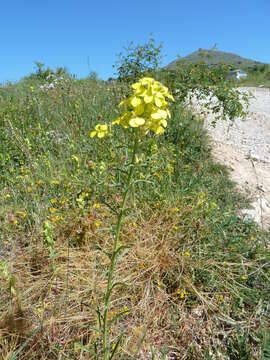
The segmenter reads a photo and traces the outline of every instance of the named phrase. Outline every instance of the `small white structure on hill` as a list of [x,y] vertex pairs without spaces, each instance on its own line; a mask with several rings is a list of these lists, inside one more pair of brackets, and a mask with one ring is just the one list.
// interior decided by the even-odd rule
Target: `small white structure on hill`
[[247,78],[247,76],[248,76],[246,72],[241,69],[237,69],[235,70],[231,70],[229,73],[229,78],[233,78],[237,80],[239,80]]

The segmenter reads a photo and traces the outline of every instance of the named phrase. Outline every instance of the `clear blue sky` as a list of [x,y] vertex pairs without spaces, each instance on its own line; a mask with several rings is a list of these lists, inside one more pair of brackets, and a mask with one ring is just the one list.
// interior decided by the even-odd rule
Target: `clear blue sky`
[[157,43],[163,42],[164,64],[168,63],[176,58],[177,54],[184,56],[200,47],[209,48],[216,44],[219,50],[234,52],[246,57],[261,61],[270,63],[270,0],[119,0],[2,0],[0,6],[0,31],[1,35],[0,54],[0,82],[17,80],[34,70],[33,62],[38,60],[51,67],[65,66],[79,77],[85,76],[89,73],[88,58],[91,70],[96,71],[100,77],[105,79],[113,74],[112,66],[116,59],[116,54],[120,52],[123,46],[132,40],[136,43],[143,43],[148,40],[151,31]]

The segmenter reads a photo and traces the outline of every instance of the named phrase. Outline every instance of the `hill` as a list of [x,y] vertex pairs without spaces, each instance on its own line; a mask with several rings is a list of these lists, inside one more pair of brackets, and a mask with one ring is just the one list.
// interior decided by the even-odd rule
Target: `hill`
[[233,53],[216,50],[209,50],[200,48],[192,53],[185,57],[179,58],[167,65],[167,69],[173,69],[179,61],[188,61],[196,63],[197,62],[204,62],[210,65],[216,65],[220,63],[223,63],[237,67],[246,68],[254,67],[256,65],[262,65],[261,62],[250,59],[245,58]]

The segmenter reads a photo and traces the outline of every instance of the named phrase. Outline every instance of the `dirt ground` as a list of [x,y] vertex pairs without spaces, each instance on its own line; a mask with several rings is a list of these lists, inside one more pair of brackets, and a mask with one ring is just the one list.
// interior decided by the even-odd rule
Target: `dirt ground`
[[241,88],[241,91],[250,91],[253,97],[250,100],[249,114],[245,120],[236,119],[232,125],[227,122],[219,121],[214,129],[210,124],[213,115],[209,115],[205,125],[207,128],[212,141],[212,151],[215,158],[220,162],[228,166],[233,180],[237,183],[240,190],[248,194],[252,201],[251,208],[242,210],[241,215],[245,218],[252,218],[265,229],[270,227],[270,89],[258,88]]

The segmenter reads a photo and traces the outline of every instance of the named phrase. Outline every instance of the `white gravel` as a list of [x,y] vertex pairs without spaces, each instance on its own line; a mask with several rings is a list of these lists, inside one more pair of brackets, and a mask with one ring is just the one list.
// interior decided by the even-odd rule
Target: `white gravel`
[[249,113],[244,121],[240,119],[236,119],[232,124],[224,121],[219,121],[214,129],[211,125],[212,114],[208,115],[205,125],[209,132],[213,145],[213,154],[218,161],[227,165],[231,171],[232,179],[238,183],[238,187],[249,194],[253,200],[251,209],[246,209],[242,211],[242,215],[247,218],[252,218],[265,228],[270,226],[270,89],[260,88],[241,88],[240,91],[249,91],[253,96],[250,101]]

